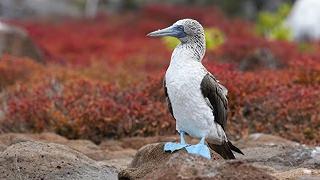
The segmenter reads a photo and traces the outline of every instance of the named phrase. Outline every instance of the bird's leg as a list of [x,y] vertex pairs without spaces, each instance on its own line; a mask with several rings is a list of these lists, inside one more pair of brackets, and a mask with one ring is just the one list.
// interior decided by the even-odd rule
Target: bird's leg
[[181,131],[180,134],[180,144],[186,144],[185,141],[184,137],[185,133],[186,132]]
[[191,154],[196,154],[200,156],[204,157],[208,159],[211,159],[210,151],[208,147],[205,143],[205,137],[202,137],[199,143],[195,145],[193,145],[186,147],[187,152]]
[[185,132],[181,131],[179,131],[180,135],[180,143],[167,142],[164,146],[164,151],[168,151],[173,152],[177,150],[179,150],[183,148],[188,146],[190,144],[186,144],[184,138],[184,136]]

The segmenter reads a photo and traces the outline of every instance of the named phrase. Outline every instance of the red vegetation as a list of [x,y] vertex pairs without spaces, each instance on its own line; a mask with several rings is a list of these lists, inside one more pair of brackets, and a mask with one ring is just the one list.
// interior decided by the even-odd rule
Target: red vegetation
[[[151,6],[134,15],[129,13],[121,16],[105,16],[89,21],[70,21],[54,24],[27,22],[18,23],[26,28],[32,37],[48,55],[47,65],[39,65],[29,60],[19,58],[5,57],[0,62],[0,88],[2,92],[0,98],[0,131],[27,132],[54,131],[70,138],[88,138],[98,142],[104,137],[115,138],[127,136],[144,136],[175,133],[175,123],[168,113],[162,90],[162,77],[169,62],[171,52],[157,39],[146,38],[145,34],[152,30],[167,26],[178,19],[185,17],[196,18],[206,26],[216,26],[226,34],[226,42],[215,51],[208,51],[204,61],[206,67],[229,89],[230,111],[228,128],[232,137],[238,138],[253,132],[261,132],[277,134],[290,139],[310,144],[320,144],[320,58],[319,47],[315,44],[313,52],[300,52],[298,46],[293,43],[267,40],[254,34],[252,24],[238,20],[230,20],[213,8],[180,8],[172,10],[173,7]],[[254,65],[252,69],[240,70],[244,63]],[[270,62],[280,64],[274,68],[267,66]],[[258,53],[262,49],[266,49],[267,57]],[[262,61],[257,68],[255,63]]]

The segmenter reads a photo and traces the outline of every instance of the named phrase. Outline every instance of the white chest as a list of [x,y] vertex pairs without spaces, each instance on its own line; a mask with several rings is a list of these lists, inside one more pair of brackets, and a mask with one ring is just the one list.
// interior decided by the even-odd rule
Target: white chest
[[171,63],[166,73],[166,85],[168,94],[176,121],[176,127],[179,132],[181,130],[186,132],[192,136],[200,138],[208,135],[210,129],[213,125],[214,119],[212,111],[205,101],[200,88],[201,84],[203,78],[207,73],[201,63],[195,61],[193,62],[188,62],[181,64],[182,63],[177,64]]
[[[201,94],[200,87],[202,80],[206,73],[205,72],[200,63],[196,62],[190,62],[182,66],[174,65],[170,65],[166,73],[166,82],[168,90],[168,92],[172,98],[178,100],[178,99],[182,101],[185,99],[191,99],[189,100],[194,99],[193,97],[198,94]],[[189,98],[185,97],[190,96]]]

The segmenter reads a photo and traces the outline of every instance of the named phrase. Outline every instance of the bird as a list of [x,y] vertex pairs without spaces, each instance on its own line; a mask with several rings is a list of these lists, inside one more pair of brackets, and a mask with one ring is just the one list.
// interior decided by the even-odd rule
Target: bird
[[[175,48],[172,54],[170,63],[163,80],[163,86],[169,111],[176,122],[176,129],[180,136],[180,142],[168,142],[164,144],[164,152],[173,152],[184,149],[189,153],[204,157],[211,160],[210,148],[219,154],[225,159],[236,159],[232,151],[242,154],[244,153],[230,142],[226,134],[227,117],[228,109],[227,89],[206,69],[202,63],[206,50],[205,32],[203,26],[197,21],[193,19],[181,19],[169,27],[151,32],[146,36],[153,37],[162,37],[169,36],[177,38],[180,42]],[[184,137],[186,134],[195,138],[200,139],[199,143],[193,145],[186,143]]]

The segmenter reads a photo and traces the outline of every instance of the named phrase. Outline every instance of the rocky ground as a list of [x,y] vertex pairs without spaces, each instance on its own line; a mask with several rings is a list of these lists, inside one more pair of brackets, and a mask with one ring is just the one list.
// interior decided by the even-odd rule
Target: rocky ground
[[[207,160],[200,157],[189,155],[183,150],[172,154],[163,152],[163,142],[177,140],[177,136],[167,137],[129,138],[118,140],[107,140],[98,145],[86,140],[69,140],[56,134],[46,133],[41,134],[4,134],[0,135],[0,179],[6,179],[10,180],[21,179],[118,179],[169,179],[284,179],[320,179],[320,147],[310,147],[303,145],[274,136],[262,134],[253,134],[247,138],[234,143],[243,150],[245,156],[237,155],[238,160],[226,161],[213,152],[214,160]],[[196,143],[196,140],[189,139],[189,142]]]

